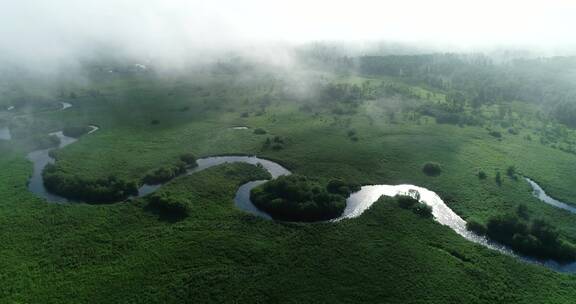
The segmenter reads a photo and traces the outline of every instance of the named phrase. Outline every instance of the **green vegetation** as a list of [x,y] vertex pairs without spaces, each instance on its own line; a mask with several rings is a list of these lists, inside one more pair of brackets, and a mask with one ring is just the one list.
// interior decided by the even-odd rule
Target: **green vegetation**
[[394,198],[399,206],[404,209],[408,209],[413,211],[416,214],[422,217],[428,218],[432,218],[432,207],[429,206],[419,201],[419,196],[414,197],[407,195],[398,195],[394,197]]
[[54,193],[70,199],[84,201],[91,203],[110,203],[120,201],[138,193],[138,187],[136,183],[123,180],[113,176],[106,178],[91,180],[87,180],[80,177],[67,175],[60,171],[56,165],[48,164],[42,174],[46,188],[50,191]]
[[310,222],[327,220],[335,218],[342,214],[345,207],[345,196],[336,194],[331,194],[315,180],[304,176],[294,175],[283,176],[252,189],[251,195],[251,199],[255,206],[271,215],[275,219],[285,221],[295,221]]
[[486,179],[487,178],[487,174],[484,171],[480,170],[477,174],[478,178],[482,180]]
[[284,149],[285,143],[285,139],[279,136],[275,136],[271,139],[272,138],[267,138],[264,143],[263,146],[263,150],[267,150],[269,149],[273,151],[278,151]]
[[186,172],[186,163],[179,161],[174,165],[158,168],[149,173],[143,178],[143,182],[147,184],[158,184],[163,183],[172,179],[177,176]]
[[[477,63],[474,56],[436,55],[420,57],[322,59],[338,68],[301,72],[311,96],[292,95],[293,82],[273,70],[263,70],[244,62],[223,61],[206,73],[164,79],[158,75],[109,73],[102,62],[88,68],[90,83],[61,85],[65,96],[74,91],[73,107],[61,112],[49,92],[36,94],[28,82],[18,85],[6,84],[1,104],[16,102],[18,114],[5,113],[15,139],[9,143],[0,141],[0,235],[1,249],[0,303],[17,303],[121,303],[250,302],[523,303],[572,303],[576,295],[574,276],[524,262],[471,243],[444,226],[418,216],[413,208],[403,209],[390,198],[383,198],[360,217],[335,223],[288,223],[262,220],[234,207],[233,197],[243,182],[270,178],[255,166],[232,163],[174,179],[148,197],[109,205],[49,204],[35,197],[25,188],[32,168],[25,155],[36,148],[35,139],[68,126],[98,125],[102,129],[54,153],[57,162],[45,172],[45,181],[64,192],[79,191],[89,204],[96,202],[85,191],[115,198],[104,202],[119,201],[153,170],[173,166],[184,152],[200,157],[237,153],[262,156],[279,162],[297,174],[307,176],[331,195],[350,193],[357,185],[410,183],[434,190],[461,217],[487,230],[490,219],[512,213],[527,229],[515,241],[529,248],[547,235],[557,236],[557,244],[576,244],[575,215],[538,201],[525,180],[509,178],[507,168],[512,163],[516,172],[534,179],[553,197],[574,204],[576,133],[567,123],[572,120],[569,110],[557,112],[562,103],[569,103],[572,87],[554,80],[571,66],[570,59],[538,59],[505,65]],[[432,160],[441,165],[442,173],[432,178],[422,173],[423,165]],[[268,135],[230,131],[229,126],[245,125],[266,130]],[[514,77],[519,69],[528,69],[530,78]],[[528,218],[536,215],[554,228]],[[527,206],[526,212],[517,212],[519,202]],[[362,60],[359,70],[348,69]],[[479,171],[486,173],[486,179],[481,181]],[[499,141],[491,132],[499,132]]]
[[179,156],[180,160],[190,167],[195,167],[198,165],[196,156],[192,153],[185,153]]
[[360,190],[361,186],[357,184],[344,181],[340,179],[334,179],[329,181],[326,187],[327,191],[334,194],[338,194],[342,196],[347,197],[351,194]]
[[265,130],[261,128],[257,128],[254,130],[254,134],[261,135],[268,133],[265,131],[267,130]]
[[154,194],[150,195],[147,199],[149,203],[150,208],[157,211],[159,213],[174,219],[181,219],[187,217],[189,214],[191,202],[181,199],[180,200],[172,197],[164,192],[158,194]]
[[81,137],[81,136],[86,134],[92,130],[90,126],[70,126],[63,128],[63,135],[70,137],[77,138]]
[[430,176],[437,176],[441,174],[442,170],[440,164],[433,162],[429,162],[423,165],[422,171],[427,175]]
[[467,224],[468,229],[480,235],[485,235],[498,242],[509,246],[519,253],[543,259],[552,259],[563,262],[576,260],[576,246],[561,239],[557,228],[545,221],[540,219],[530,220],[527,207],[521,204],[517,209],[516,214],[509,214],[497,216],[490,218],[485,226],[477,222],[472,221]]

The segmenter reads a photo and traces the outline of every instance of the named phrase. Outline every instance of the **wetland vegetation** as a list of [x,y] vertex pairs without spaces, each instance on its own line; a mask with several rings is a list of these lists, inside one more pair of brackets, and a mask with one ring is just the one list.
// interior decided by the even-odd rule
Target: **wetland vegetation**
[[[295,78],[278,68],[235,57],[166,78],[151,65],[143,71],[102,59],[82,66],[87,83],[65,82],[48,91],[29,86],[27,96],[16,96],[22,82],[6,80],[0,106],[16,105],[12,111],[1,111],[15,137],[10,141],[0,140],[0,235],[3,273],[0,303],[66,303],[72,298],[81,303],[145,302],[150,303],[225,302],[232,298],[242,302],[295,302],[496,303],[571,302],[576,295],[575,277],[473,243],[432,219],[432,210],[413,197],[383,197],[360,217],[331,223],[312,223],[338,217],[346,206],[346,199],[363,185],[415,184],[437,192],[451,209],[468,222],[470,229],[533,257],[564,262],[573,261],[576,236],[575,215],[540,201],[522,176],[533,178],[552,196],[574,206],[575,133],[571,115],[572,86],[562,76],[576,68],[575,58],[520,58],[501,63],[479,54],[441,54],[378,56],[340,56],[317,50],[299,53],[305,63]],[[66,204],[50,204],[29,192],[26,186],[34,166],[25,158],[29,152],[61,144],[47,134],[59,131],[79,139],[76,143],[51,152],[55,160],[42,174],[46,189],[79,202]],[[295,175],[272,180],[260,166],[246,164],[223,164],[189,175],[181,174],[211,155],[257,155],[288,167]],[[263,181],[252,193],[254,204],[279,221],[262,219],[234,207],[238,187],[252,181]],[[162,187],[149,196],[131,198],[143,183],[163,183]],[[99,125],[100,131],[87,135],[85,126]],[[58,99],[73,106],[58,112]],[[254,131],[232,131],[230,126],[245,126]]]

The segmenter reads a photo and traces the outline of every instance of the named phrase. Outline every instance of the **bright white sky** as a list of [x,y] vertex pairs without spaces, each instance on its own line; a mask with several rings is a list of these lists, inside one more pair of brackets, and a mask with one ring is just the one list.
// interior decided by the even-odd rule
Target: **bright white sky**
[[153,49],[160,52],[177,53],[187,49],[214,48],[241,43],[258,41],[303,42],[314,40],[358,41],[375,40],[389,40],[401,42],[444,44],[455,46],[507,46],[516,45],[551,48],[576,45],[576,0],[387,0],[284,0],[280,1],[264,0],[0,0],[0,55],[15,55],[26,58],[64,56],[88,49],[92,43],[109,43],[133,49]]
[[263,0],[241,1],[232,1],[218,0],[205,4],[206,8],[228,26],[244,37],[274,39],[281,38],[298,41],[320,39],[351,40],[372,40],[376,39],[435,42],[448,42],[458,44],[522,43],[529,44],[560,44],[576,42],[576,1],[562,0],[403,0],[396,1],[384,0],[360,0],[350,1],[316,0],[268,1]]

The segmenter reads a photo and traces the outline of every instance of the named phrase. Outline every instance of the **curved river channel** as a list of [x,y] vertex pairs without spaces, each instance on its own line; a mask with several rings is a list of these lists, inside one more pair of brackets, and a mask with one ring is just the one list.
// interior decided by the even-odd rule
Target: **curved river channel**
[[[398,194],[407,194],[415,190],[420,194],[420,201],[432,207],[432,211],[434,218],[437,222],[450,228],[458,234],[468,240],[508,255],[513,256],[524,261],[541,265],[557,271],[564,272],[576,273],[576,262],[568,264],[562,264],[552,261],[542,261],[513,253],[511,249],[491,241],[485,237],[477,235],[466,229],[466,222],[446,205],[442,199],[434,192],[418,186],[405,184],[406,185],[367,185],[347,198],[345,210],[341,216],[330,221],[334,222],[357,217],[372,206],[381,196],[394,196]],[[28,189],[38,196],[50,202],[70,202],[65,198],[48,192],[43,184],[42,173],[47,164],[55,162],[50,155],[51,150],[64,147],[77,141],[78,139],[65,136],[62,132],[50,133],[60,138],[60,145],[56,148],[33,151],[26,156],[33,164],[33,172],[28,185]],[[283,175],[289,175],[291,172],[275,162],[253,156],[217,156],[197,159],[198,166],[186,171],[185,175],[190,175],[208,168],[226,163],[241,162],[256,165],[260,165],[269,172],[273,179]],[[234,200],[236,206],[245,211],[267,219],[272,219],[269,215],[257,209],[250,200],[250,190],[267,181],[265,180],[249,181],[240,186],[236,193]],[[572,212],[576,212],[575,208],[551,198],[532,180],[526,179],[534,190],[534,195],[546,203]],[[137,197],[142,197],[159,189],[163,185],[150,185],[144,184],[139,189]],[[93,133],[99,128],[91,125],[92,129],[88,134]]]

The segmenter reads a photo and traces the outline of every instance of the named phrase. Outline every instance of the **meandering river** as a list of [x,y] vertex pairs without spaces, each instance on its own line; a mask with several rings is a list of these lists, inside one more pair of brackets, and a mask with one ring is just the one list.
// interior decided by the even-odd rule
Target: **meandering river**
[[[468,240],[486,247],[531,263],[536,263],[561,272],[576,272],[576,263],[562,264],[552,261],[541,261],[528,257],[516,254],[510,249],[505,246],[493,242],[466,229],[466,222],[446,205],[442,199],[434,192],[418,186],[405,184],[406,185],[366,185],[346,199],[347,205],[342,215],[330,222],[336,223],[340,221],[360,216],[376,202],[382,196],[393,196],[417,191],[420,196],[420,201],[432,207],[432,215],[437,222],[450,228],[458,234]],[[239,162],[262,166],[270,174],[273,179],[283,175],[288,175],[292,173],[278,163],[253,156],[215,156],[197,159],[198,166],[187,170],[185,174],[190,175],[212,167],[227,163],[235,163]],[[51,193],[44,187],[42,172],[48,163],[53,163],[54,159],[50,155],[50,151],[57,148],[32,151],[26,156],[34,165],[33,172],[28,185],[29,190],[38,196],[50,202],[69,202],[66,198]],[[250,191],[255,187],[267,181],[265,180],[249,181],[240,186],[236,193],[234,200],[236,206],[245,211],[267,219],[272,219],[269,215],[255,207],[250,200]],[[532,180],[526,179],[535,190],[534,195],[543,201],[552,205],[572,212],[576,212],[575,208],[551,198]],[[163,184],[153,185],[144,184],[139,189],[137,197],[141,197],[152,193],[160,188]],[[57,136],[60,140],[59,149],[78,141],[78,139],[65,136],[62,132],[56,132],[51,134]],[[93,126],[89,134],[98,131],[97,126]]]

